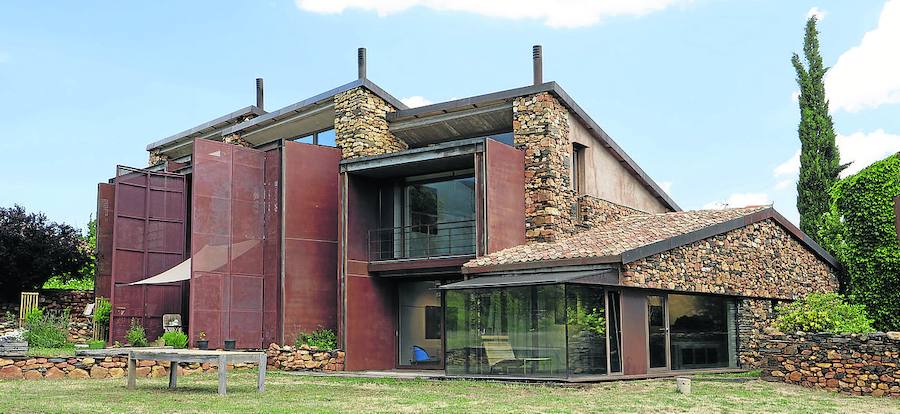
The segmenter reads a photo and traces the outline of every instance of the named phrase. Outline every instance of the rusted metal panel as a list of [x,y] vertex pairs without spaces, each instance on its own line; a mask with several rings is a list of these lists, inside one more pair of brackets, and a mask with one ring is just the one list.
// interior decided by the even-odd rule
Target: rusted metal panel
[[346,370],[394,369],[396,357],[396,302],[396,286],[391,280],[362,276],[347,275],[347,335],[344,346],[347,353]]
[[300,331],[309,332],[318,328],[337,329],[336,299],[338,295],[336,279],[338,258],[337,226],[339,165],[341,154],[340,149],[285,141],[283,170],[284,246],[284,272],[283,333],[285,342],[293,341]]
[[98,186],[98,197],[96,223],[96,238],[95,277],[95,296],[99,297],[110,298],[112,287],[112,248],[115,196],[115,184],[101,183]]
[[508,145],[488,139],[485,146],[485,169],[484,173],[485,187],[485,201],[487,237],[487,254],[510,247],[525,243],[524,153]]
[[648,353],[647,322],[646,318],[647,308],[646,293],[639,290],[623,290],[621,297],[621,311],[623,370],[625,375],[640,374],[646,374],[648,369]]
[[265,235],[263,261],[263,273],[264,277],[263,294],[263,345],[275,342],[283,343],[281,312],[282,304],[281,283],[281,161],[282,153],[280,147],[265,152]]
[[111,307],[110,339],[122,341],[132,320],[140,323],[144,328],[148,338],[152,340],[162,333],[161,318],[164,313],[182,313],[182,284],[129,286],[128,284],[157,274],[173,267],[185,259],[184,243],[186,210],[185,199],[185,177],[181,175],[123,167],[118,167],[114,187],[114,202],[111,227],[112,231],[110,254]]

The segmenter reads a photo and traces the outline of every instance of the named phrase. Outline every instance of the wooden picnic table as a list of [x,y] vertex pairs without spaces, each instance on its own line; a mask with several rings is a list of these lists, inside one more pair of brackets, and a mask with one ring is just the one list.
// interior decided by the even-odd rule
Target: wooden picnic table
[[177,384],[177,368],[179,362],[216,363],[218,371],[218,395],[226,395],[227,369],[227,364],[242,363],[258,363],[258,392],[263,392],[267,360],[265,352],[222,351],[217,350],[172,349],[155,348],[153,349],[129,350],[128,359],[127,388],[134,389],[136,380],[136,360],[170,361],[169,388],[174,389]]

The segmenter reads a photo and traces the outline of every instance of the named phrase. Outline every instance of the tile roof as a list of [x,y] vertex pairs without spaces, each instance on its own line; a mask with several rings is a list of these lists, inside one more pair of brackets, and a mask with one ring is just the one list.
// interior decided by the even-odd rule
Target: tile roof
[[630,251],[692,232],[745,217],[766,210],[771,210],[771,206],[753,206],[749,207],[715,210],[702,210],[649,214],[636,214],[605,223],[597,227],[564,237],[554,242],[542,242],[515,246],[471,260],[464,265],[464,269],[470,271],[483,267],[550,261],[618,256]]

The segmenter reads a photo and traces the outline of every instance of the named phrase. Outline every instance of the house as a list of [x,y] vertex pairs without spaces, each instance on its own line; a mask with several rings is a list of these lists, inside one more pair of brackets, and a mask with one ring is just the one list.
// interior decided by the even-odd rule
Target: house
[[299,333],[322,328],[334,330],[346,355],[346,370],[444,369],[448,375],[573,380],[661,375],[690,370],[750,367],[757,364],[756,341],[778,301],[795,299],[810,292],[836,290],[835,260],[770,206],[684,212],[557,83],[542,81],[540,46],[533,49],[533,85],[411,109],[366,78],[365,50],[360,48],[357,80],[272,112],[264,111],[262,81],[257,81],[257,103],[148,145],[149,168],[118,167],[116,177],[98,186],[98,293],[112,298],[111,336],[119,341],[132,321],[142,323],[150,336],[160,333],[162,314],[180,313],[192,342],[203,334],[215,348],[232,338],[241,349],[293,342]]

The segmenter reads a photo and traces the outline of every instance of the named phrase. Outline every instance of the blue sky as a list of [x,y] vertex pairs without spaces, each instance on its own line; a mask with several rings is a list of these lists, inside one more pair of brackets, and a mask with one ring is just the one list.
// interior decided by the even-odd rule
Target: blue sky
[[544,45],[544,79],[557,81],[684,209],[773,202],[788,217],[796,221],[793,157],[798,149],[796,87],[790,56],[801,49],[804,21],[811,11],[824,16],[820,24],[823,59],[834,68],[828,89],[843,155],[863,165],[900,149],[900,61],[895,46],[900,43],[900,1],[835,1],[613,0],[607,1],[475,0],[302,0],[258,2],[203,1],[187,2],[12,2],[0,17],[0,207],[18,203],[60,221],[83,227],[95,209],[96,184],[112,175],[116,164],[146,166],[144,145],[254,102],[254,77],[265,77],[267,110],[279,108],[355,79],[356,47],[368,47],[369,78],[399,98],[436,102],[526,85],[531,82],[531,44]]

